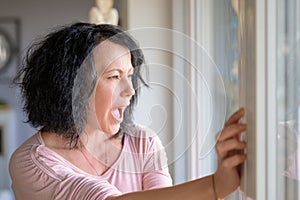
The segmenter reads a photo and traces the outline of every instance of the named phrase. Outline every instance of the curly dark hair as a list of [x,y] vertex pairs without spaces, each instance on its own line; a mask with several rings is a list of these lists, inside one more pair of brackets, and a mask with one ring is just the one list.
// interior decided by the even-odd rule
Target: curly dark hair
[[77,23],[67,26],[61,27],[49,34],[41,40],[37,41],[30,46],[28,50],[22,66],[15,80],[22,80],[17,82],[21,88],[21,93],[24,100],[24,105],[23,109],[29,119],[26,121],[36,128],[40,128],[44,131],[50,131],[63,136],[70,141],[70,146],[76,146],[80,135],[86,122],[87,112],[88,107],[87,103],[96,84],[97,75],[93,65],[92,50],[103,41],[107,39],[115,43],[123,46],[129,49],[131,54],[131,60],[134,70],[132,80],[135,94],[132,98],[129,106],[124,113],[124,121],[121,127],[126,123],[132,122],[132,112],[138,98],[139,89],[142,84],[148,86],[141,76],[141,68],[144,64],[144,56],[137,42],[126,32],[117,26],[109,25],[98,25],[86,23]]

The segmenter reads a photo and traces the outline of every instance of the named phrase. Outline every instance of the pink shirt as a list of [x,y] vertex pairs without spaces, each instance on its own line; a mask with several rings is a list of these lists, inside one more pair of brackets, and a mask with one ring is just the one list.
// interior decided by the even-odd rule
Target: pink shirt
[[112,167],[105,172],[102,176],[95,176],[87,173],[73,165],[58,154],[45,146],[40,133],[35,134],[20,146],[13,154],[10,161],[10,173],[12,180],[12,186],[16,199],[32,199],[30,200],[50,199],[105,199],[109,196],[119,194],[162,187],[171,186],[172,182],[171,178],[169,174],[166,155],[159,138],[150,131],[138,126],[131,126],[125,132],[124,145],[121,153],[119,157]]

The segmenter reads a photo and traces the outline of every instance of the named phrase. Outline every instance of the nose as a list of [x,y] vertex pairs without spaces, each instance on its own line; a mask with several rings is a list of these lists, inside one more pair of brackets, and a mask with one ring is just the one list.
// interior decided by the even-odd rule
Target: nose
[[135,93],[135,91],[133,87],[131,79],[127,77],[124,77],[122,80],[122,87],[121,96],[124,97],[129,97],[131,98]]

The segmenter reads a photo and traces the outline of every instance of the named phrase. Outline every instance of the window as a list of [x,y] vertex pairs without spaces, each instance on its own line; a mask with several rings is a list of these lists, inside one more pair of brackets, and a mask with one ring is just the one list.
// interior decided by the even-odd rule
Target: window
[[[187,127],[195,125],[199,121],[199,127],[197,134],[197,140],[191,145],[186,160],[187,180],[214,172],[216,166],[214,153],[207,148],[204,152],[202,148],[203,141],[213,140],[213,132],[219,128],[223,121],[237,106],[237,102],[242,106],[246,107],[247,114],[246,118],[248,129],[246,138],[248,142],[248,160],[244,167],[244,171],[242,183],[242,191],[240,195],[234,194],[229,199],[252,199],[263,200],[300,199],[300,144],[300,55],[300,0],[288,1],[256,1],[238,0],[238,15],[235,11],[234,0],[217,1],[193,0],[182,2],[174,0],[173,5],[175,14],[180,9],[184,10],[179,17],[174,14],[174,27],[185,33],[204,47],[199,53],[198,49],[188,48],[187,54],[207,79],[207,83],[216,78],[218,74],[207,69],[209,65],[213,66],[212,60],[218,68],[223,81],[226,94],[230,94],[230,87],[235,89],[227,102],[224,116],[223,107],[216,107],[213,105],[220,105],[224,97],[223,93],[219,93],[215,83],[211,85],[210,96],[203,92],[206,86],[196,70],[187,72],[187,78],[193,86],[189,89],[197,92],[199,110],[188,109],[189,121],[185,121]],[[205,61],[203,50],[213,59]],[[188,138],[192,138],[191,132],[187,131]],[[236,70],[237,65],[240,69],[237,77]],[[235,30],[238,17],[238,31]],[[202,135],[208,131],[210,136]],[[214,115],[217,108],[219,115]],[[209,123],[214,118],[213,124]]]
[[276,22],[276,35],[275,42],[276,46],[275,51],[276,55],[276,82],[274,83],[276,86],[276,102],[277,108],[275,112],[276,116],[277,138],[276,152],[277,156],[276,163],[276,192],[277,199],[300,199],[299,183],[300,177],[300,161],[299,163],[300,153],[299,145],[300,137],[299,125],[300,97],[300,42],[300,17],[300,0],[294,1],[277,1],[275,9]]

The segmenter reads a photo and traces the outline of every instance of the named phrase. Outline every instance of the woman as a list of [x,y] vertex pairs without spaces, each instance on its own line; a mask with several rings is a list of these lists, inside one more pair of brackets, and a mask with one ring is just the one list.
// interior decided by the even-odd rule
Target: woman
[[97,25],[82,23],[77,23],[60,29],[51,33],[43,40],[35,44],[29,49],[24,66],[18,75],[22,77],[21,88],[25,104],[24,109],[32,126],[41,130],[22,144],[12,155],[10,163],[10,172],[12,180],[12,186],[16,199],[123,199],[150,199],[155,195],[155,199],[210,199],[227,196],[239,186],[240,180],[237,168],[247,157],[239,152],[247,147],[245,143],[235,139],[238,134],[246,129],[245,124],[239,124],[239,120],[244,114],[243,108],[235,113],[227,122],[218,139],[217,145],[218,161],[218,168],[216,174],[172,187],[172,182],[168,171],[165,153],[157,136],[147,129],[133,124],[131,120],[132,111],[138,96],[138,90],[141,84],[145,84],[140,74],[144,61],[142,52],[132,37],[118,27],[111,25]]

